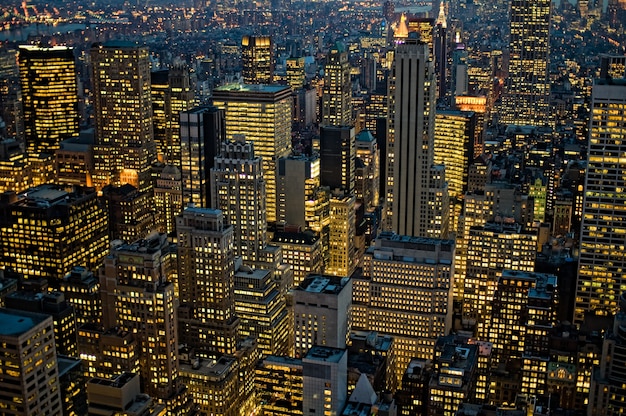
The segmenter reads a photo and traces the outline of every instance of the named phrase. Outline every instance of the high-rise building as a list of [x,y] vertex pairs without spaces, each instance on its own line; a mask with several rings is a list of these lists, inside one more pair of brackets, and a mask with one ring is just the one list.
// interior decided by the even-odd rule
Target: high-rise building
[[140,374],[140,347],[137,337],[131,332],[120,327],[104,330],[98,325],[88,323],[81,325],[78,329],[78,343],[79,357],[82,361],[83,373],[88,379],[93,377],[106,378],[114,377],[125,371]]
[[28,278],[47,278],[51,287],[58,287],[58,283],[73,266],[82,265],[95,270],[108,252],[109,245],[107,215],[93,188],[77,188],[70,190],[54,185],[42,185],[20,195],[4,194],[0,199],[0,244],[2,255],[0,259],[0,268],[10,269]]
[[226,222],[234,228],[234,245],[235,255],[241,257],[245,261],[258,261],[262,251],[267,243],[266,230],[267,226],[265,200],[265,183],[263,177],[262,163],[261,158],[255,155],[253,142],[246,142],[242,136],[237,136],[235,141],[222,143],[220,155],[215,158],[214,166],[211,170],[211,183],[212,207],[223,211]]
[[145,392],[172,411],[184,412],[187,403],[184,397],[184,390],[179,373],[178,350],[178,323],[176,318],[174,286],[170,279],[176,268],[166,235],[156,233],[130,244],[118,241],[112,248],[100,271],[101,292],[103,301],[103,323],[106,328],[117,327],[132,333],[138,341],[139,349],[140,375]]
[[287,306],[284,297],[280,295],[279,290],[270,270],[253,268],[241,264],[239,259],[238,268],[234,276],[234,289],[235,311],[240,321],[239,334],[241,338],[251,337],[256,339],[259,351],[263,356],[274,355],[284,356],[289,354],[291,341],[290,337],[291,333],[290,322]]
[[434,55],[435,62],[438,93],[438,98],[444,98],[448,90],[448,72],[447,74],[448,56],[447,27],[447,21],[445,11],[446,6],[443,0],[442,0],[439,7],[439,11],[437,19],[435,23],[433,39],[433,43],[434,43],[432,52]]
[[211,206],[210,181],[210,171],[225,139],[224,112],[216,107],[197,107],[190,110],[181,112],[180,118],[182,193],[182,204],[192,203],[198,207],[207,208]]
[[524,272],[530,272],[534,271],[537,248],[537,235],[535,231],[526,231],[519,223],[513,222],[504,223],[488,222],[481,226],[471,226],[469,233],[466,271],[463,293],[463,318],[466,325],[476,327],[476,335],[479,340],[490,341],[490,321],[494,309],[493,302],[498,283],[502,270],[509,269]]
[[99,293],[99,283],[97,277],[90,271],[82,266],[73,266],[60,283],[60,290],[64,295],[68,303],[74,307],[76,319],[76,326],[79,327],[85,323],[99,324],[101,312],[101,299]]
[[95,44],[90,52],[94,100],[94,107],[96,134],[96,145],[94,149],[95,164],[94,185],[99,189],[108,184],[119,185],[129,183],[143,192],[152,189],[152,181],[149,168],[157,160],[156,149],[153,134],[153,126],[149,55],[147,47],[140,47],[130,42],[112,41],[101,44]]
[[29,163],[28,159],[22,150],[19,143],[16,139],[4,139],[0,141],[0,193],[11,191],[19,193],[24,191],[30,187],[32,183],[31,174],[32,165]]
[[154,140],[156,145],[157,155],[159,161],[179,167],[181,158],[180,121],[180,112],[192,109],[194,102],[194,94],[190,84],[189,70],[184,64],[178,64],[168,69],[151,72],[151,93],[153,113],[154,133]]
[[390,233],[382,233],[365,252],[363,263],[363,275],[353,277],[352,320],[352,328],[374,331],[390,335],[394,338],[394,351],[396,362],[396,379],[399,386],[405,370],[413,357],[432,359],[435,343],[438,337],[447,334],[452,327],[452,279],[455,244],[452,240],[441,240],[397,235]]
[[437,111],[435,122],[434,145],[434,163],[445,165],[446,179],[448,183],[448,191],[451,199],[462,199],[468,188],[469,164],[473,161],[474,148],[474,136],[476,125],[476,120],[473,112],[448,111]]
[[76,315],[73,306],[66,301],[63,293],[58,291],[52,291],[47,293],[37,290],[18,290],[7,295],[5,299],[5,305],[7,309],[11,309],[39,313],[51,316],[53,320],[55,344],[57,353],[70,356],[78,356],[77,346]]
[[244,83],[249,84],[272,84],[274,72],[274,55],[272,38],[269,36],[252,36],[244,35],[241,42],[242,62],[242,75]]
[[416,38],[414,33],[397,47],[393,67],[394,76],[390,77],[389,86],[390,103],[389,128],[387,143],[387,180],[386,193],[388,206],[387,211],[387,228],[401,235],[440,238],[448,236],[448,194],[443,167],[434,165],[435,94],[435,84],[433,64],[429,56],[428,44]]
[[355,173],[355,195],[358,201],[365,205],[365,209],[369,210],[379,205],[380,191],[380,152],[377,140],[370,131],[362,130],[356,137],[356,152]]
[[321,240],[313,233],[309,231],[307,232],[275,232],[271,243],[281,247],[284,261],[291,266],[293,273],[293,285],[298,286],[309,274],[320,273],[323,268],[323,262]]
[[577,288],[574,318],[574,323],[581,324],[586,313],[609,316],[617,310],[619,297],[626,282],[623,271],[626,267],[626,257],[623,250],[624,242],[621,237],[626,230],[626,216],[623,212],[622,208],[626,202],[626,195],[623,191],[624,181],[622,173],[626,168],[626,164],[621,156],[626,147],[620,139],[626,136],[626,79],[597,79],[593,86],[587,169],[581,232]]
[[3,387],[0,391],[0,400],[3,415],[26,416],[48,414],[61,414],[62,410],[59,379],[52,318],[42,314],[12,310],[1,308],[0,313],[0,345],[2,345],[4,358],[0,362],[0,368]]
[[264,411],[279,416],[302,415],[303,393],[303,366],[302,359],[297,359],[288,357],[268,356],[261,360],[256,369],[256,384],[258,396],[262,403],[262,407]]
[[326,265],[325,272],[331,275],[344,277],[351,276],[359,263],[356,257],[355,240],[356,231],[355,208],[356,198],[352,195],[348,195],[342,192],[337,193],[333,193],[330,199],[328,248],[329,261]]
[[320,345],[316,345],[302,358],[303,372],[303,399],[302,410],[304,416],[315,416],[322,408],[325,414],[340,415],[347,401],[347,370],[348,352],[344,349]]
[[306,81],[305,74],[305,57],[291,57],[286,60],[286,69],[287,81],[288,83],[294,91],[298,89],[303,88]]
[[22,92],[25,143],[28,154],[34,156],[40,153],[53,154],[58,147],[61,141],[77,135],[79,130],[79,123],[77,77],[74,53],[73,49],[65,46],[48,47],[28,45],[21,45],[19,49],[19,69]]
[[507,124],[542,126],[550,123],[549,101],[550,91],[550,82],[549,78],[551,14],[552,2],[548,0],[512,0],[510,8],[510,19],[509,68],[507,81],[500,114],[500,122]]
[[154,205],[157,217],[157,231],[169,234],[174,233],[175,229],[175,218],[182,212],[183,208],[182,177],[181,171],[178,167],[171,165],[166,165],[158,175],[154,189]]
[[341,190],[350,195],[354,194],[355,182],[356,137],[354,127],[346,126],[322,126],[320,129],[320,154],[321,176],[321,185],[330,187],[333,190]]
[[321,113],[320,124],[324,126],[354,126],[352,114],[352,88],[350,78],[350,64],[348,60],[348,54],[343,45],[337,44],[330,52],[327,57],[327,61],[324,67],[324,83],[322,93]]
[[181,306],[178,311],[181,330],[181,342],[195,349],[200,356],[214,357],[224,354],[231,354],[235,353],[238,336],[239,319],[235,313],[234,284],[235,265],[234,261],[233,226],[226,224],[223,213],[218,210],[205,208],[187,207],[177,219],[178,251],[180,269],[179,280],[179,289]]
[[147,192],[140,192],[133,186],[129,184],[125,184],[118,187],[110,185],[105,186],[102,190],[102,199],[106,201],[106,205],[109,213],[109,232],[111,241],[118,239],[125,241],[134,241],[144,238],[152,231],[154,231],[155,213],[152,195]]
[[89,404],[88,415],[94,415],[124,413],[135,415],[156,416],[164,414],[165,410],[163,406],[153,403],[153,398],[145,394],[142,394],[139,375],[131,372],[125,372],[115,375],[110,378],[93,378],[87,384],[87,392]]
[[494,297],[494,305],[489,334],[493,343],[495,364],[507,364],[511,367],[521,366],[521,393],[533,395],[544,395],[549,394],[547,387],[547,368],[550,360],[549,341],[556,323],[556,316],[558,301],[557,278],[553,275],[539,273],[521,272],[513,270],[502,270]]
[[233,141],[236,135],[243,135],[247,141],[253,142],[256,154],[262,158],[264,178],[266,185],[266,200],[267,222],[276,222],[278,209],[277,194],[277,167],[278,159],[288,155],[291,148],[291,125],[292,119],[291,112],[292,104],[291,89],[285,86],[251,85],[232,84],[216,88],[213,92],[213,101],[215,106],[224,110],[226,126],[226,138]]
[[293,291],[295,342],[295,357],[304,357],[311,348],[316,345],[337,348],[345,348],[350,329],[350,308],[352,296],[352,282],[350,278],[325,275],[310,275],[297,287]]

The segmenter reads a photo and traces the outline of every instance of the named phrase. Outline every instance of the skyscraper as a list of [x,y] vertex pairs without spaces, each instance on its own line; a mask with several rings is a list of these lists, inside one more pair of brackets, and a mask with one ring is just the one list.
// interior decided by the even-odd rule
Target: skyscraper
[[178,311],[181,328],[181,341],[197,351],[198,355],[213,358],[225,354],[235,353],[238,334],[239,319],[235,314],[234,285],[234,276],[235,270],[233,240],[233,226],[225,223],[223,213],[218,210],[205,208],[187,207],[177,219],[179,263],[179,287],[181,306]]
[[352,91],[350,77],[350,64],[348,60],[348,54],[343,45],[337,44],[330,52],[327,57],[327,61],[324,67],[324,83],[322,95],[321,118],[320,124],[324,126],[352,126],[354,123],[352,119],[352,107],[351,103],[352,95]]
[[235,135],[243,135],[247,141],[253,142],[256,154],[262,158],[267,200],[266,206],[268,222],[275,222],[277,218],[277,185],[276,176],[278,159],[289,154],[291,147],[291,125],[292,119],[291,112],[292,104],[291,89],[285,86],[249,85],[232,84],[216,88],[213,92],[214,106],[225,110],[226,136],[227,140],[233,140]]
[[210,182],[210,171],[213,166],[215,157],[219,154],[221,144],[225,139],[224,112],[216,107],[198,107],[180,113],[181,163],[182,187],[182,204],[192,203],[196,206],[207,208],[211,206]]
[[0,268],[8,268],[29,278],[46,278],[52,287],[57,287],[64,275],[75,265],[82,265],[92,269],[96,268],[108,252],[108,222],[105,209],[92,188],[68,190],[62,187],[53,185],[43,185],[19,195],[4,194],[0,200]]
[[552,1],[548,0],[511,0],[510,13],[509,75],[507,81],[500,114],[500,122],[508,124],[542,126],[549,123],[549,99],[550,91],[549,70],[550,30]]
[[244,35],[241,43],[242,51],[242,76],[245,84],[273,84],[274,60],[274,55],[272,38],[269,36],[250,36]]
[[168,69],[151,72],[151,91],[153,111],[154,131],[154,137],[159,161],[179,167],[181,156],[180,123],[180,112],[185,111],[193,107],[194,99],[194,94],[191,88],[188,68],[182,64],[178,64]]
[[236,141],[227,142],[222,144],[220,155],[215,158],[214,167],[211,171],[212,207],[222,211],[228,224],[233,226],[234,232],[234,249],[236,255],[242,257],[245,262],[260,260],[261,250],[267,245],[266,230],[267,226],[265,202],[265,183],[263,179],[262,164],[260,157],[255,156],[253,142],[246,142],[242,136],[238,136]]
[[355,182],[356,137],[354,127],[346,126],[322,126],[320,129],[320,154],[321,176],[321,185],[330,187],[333,190],[337,189],[345,192],[350,195],[354,194]]
[[94,185],[99,189],[110,183],[117,185],[128,183],[138,188],[141,193],[151,188],[150,166],[156,161],[156,148],[153,136],[153,125],[149,60],[147,47],[140,47],[130,42],[114,41],[95,45],[91,49],[92,77],[94,97],[94,108],[96,132]]
[[21,45],[19,49],[19,69],[22,92],[24,123],[24,133],[27,152],[32,155],[36,155],[40,153],[53,153],[58,148],[61,141],[74,136],[78,134],[79,126],[78,99],[76,66],[73,49],[65,46],[46,47],[29,45]]
[[57,366],[52,317],[41,314],[1,308],[0,313],[0,343],[3,347],[3,358],[0,362],[0,368],[3,387],[0,391],[0,401],[2,405],[2,414],[7,415],[15,415],[62,414],[58,366]]
[[417,38],[414,33],[402,43],[397,46],[389,87],[390,103],[389,127],[387,147],[387,228],[401,235],[441,238],[447,236],[448,228],[448,194],[443,167],[433,165],[434,158],[435,98],[435,83],[433,63],[429,56],[429,46]]
[[586,313],[609,316],[617,310],[619,297],[626,283],[626,278],[623,272],[626,268],[625,244],[623,236],[626,231],[626,215],[623,208],[626,204],[625,181],[623,175],[626,165],[622,155],[626,148],[626,79],[597,79],[593,85],[587,169],[583,210],[577,287],[574,317],[574,323],[581,324]]

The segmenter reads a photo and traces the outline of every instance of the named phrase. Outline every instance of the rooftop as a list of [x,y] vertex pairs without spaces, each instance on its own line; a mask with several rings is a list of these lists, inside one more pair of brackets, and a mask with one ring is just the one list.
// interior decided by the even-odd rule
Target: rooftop
[[0,310],[0,336],[19,336],[29,331],[36,326],[47,319],[52,319],[47,315],[2,308]]
[[250,84],[236,83],[233,83],[215,88],[213,92],[239,92],[244,93],[248,92],[263,93],[270,93],[272,94],[291,89],[290,87],[283,85]]
[[338,294],[342,291],[349,279],[350,278],[344,278],[327,275],[310,275],[295,289],[298,290],[313,293]]
[[346,350],[342,349],[322,346],[313,346],[307,353],[304,359],[310,361],[320,361],[338,363],[341,359],[346,353]]

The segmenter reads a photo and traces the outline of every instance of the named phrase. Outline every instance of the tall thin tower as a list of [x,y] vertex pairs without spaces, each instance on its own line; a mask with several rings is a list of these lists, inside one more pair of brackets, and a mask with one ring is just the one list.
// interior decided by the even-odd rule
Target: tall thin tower
[[245,84],[270,84],[273,82],[274,62],[273,42],[270,36],[243,36],[241,45],[242,47],[242,75]]
[[619,298],[626,284],[626,256],[625,252],[626,218],[626,194],[624,190],[626,183],[623,174],[626,169],[626,162],[622,156],[626,149],[626,79],[613,80],[608,78],[596,80],[592,90],[592,101],[587,169],[583,208],[577,289],[574,316],[574,322],[580,324],[587,312],[599,315],[610,316],[618,310]]
[[150,66],[147,47],[140,47],[133,43],[120,41],[94,45],[91,49],[92,75],[94,94],[96,137],[96,145],[94,149],[95,167],[94,183],[99,189],[110,183],[117,185],[129,183],[142,191],[147,191],[151,186],[150,166],[156,161],[156,147],[153,136]]
[[349,126],[353,124],[352,118],[350,70],[350,66],[347,53],[344,46],[337,44],[329,53],[327,62],[324,68],[324,82],[322,100],[322,105],[321,124],[325,126]]
[[434,154],[435,99],[436,87],[433,62],[430,58],[428,44],[421,41],[412,32],[403,44],[397,45],[389,87],[390,106],[388,143],[387,144],[388,161],[387,176],[387,228],[401,235],[438,238],[447,237],[448,212],[448,196],[443,166],[433,166]]
[[542,126],[548,124],[550,87],[549,78],[549,44],[550,40],[551,0],[512,0],[510,8],[510,42],[509,75],[501,108],[500,121],[507,124]]
[[40,153],[53,153],[58,148],[61,141],[78,134],[79,127],[78,98],[75,60],[72,48],[62,46],[44,47],[29,45],[19,46],[19,69],[23,100],[24,123],[26,148],[30,155],[36,155]]

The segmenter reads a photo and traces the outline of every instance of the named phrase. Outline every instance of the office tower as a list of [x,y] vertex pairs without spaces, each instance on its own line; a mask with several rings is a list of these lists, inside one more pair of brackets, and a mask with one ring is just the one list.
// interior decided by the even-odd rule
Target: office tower
[[214,357],[224,354],[231,354],[235,352],[238,335],[239,320],[235,313],[234,290],[234,267],[233,226],[226,224],[223,213],[218,210],[203,208],[187,207],[177,219],[179,273],[179,288],[181,307],[179,311],[179,319],[181,327],[181,342],[195,348],[200,356]]
[[451,280],[455,247],[453,240],[442,240],[404,236],[388,233],[382,233],[365,252],[363,263],[363,275],[353,277],[352,320],[352,328],[388,334],[394,338],[394,352],[396,359],[396,381],[400,384],[404,371],[413,357],[431,359],[436,339],[448,333],[452,326],[452,291]]
[[493,222],[488,222],[481,226],[470,227],[468,244],[466,274],[464,281],[463,300],[463,324],[476,327],[476,335],[479,340],[490,341],[490,320],[494,310],[493,303],[498,281],[502,270],[507,269],[526,272],[532,272],[534,268],[537,249],[537,236],[535,231],[525,231],[521,225],[514,222]]
[[86,186],[89,187],[93,186],[92,179],[92,173],[94,169],[94,161],[93,146],[94,142],[93,129],[60,142],[59,147],[54,154],[54,176],[56,179],[56,183],[68,185]]
[[45,292],[45,286],[38,290],[18,290],[6,296],[5,301],[5,307],[8,309],[38,313],[51,316],[53,320],[55,345],[57,353],[70,356],[78,356],[77,346],[76,315],[73,306],[67,302],[62,292],[57,291]]
[[140,378],[138,374],[130,372],[123,372],[109,378],[92,378],[87,384],[87,392],[89,405],[88,414],[93,415],[124,413],[134,415],[157,416],[165,413],[164,407],[153,402],[151,397],[142,393],[140,383]]
[[153,135],[153,123],[150,78],[150,65],[148,47],[140,47],[130,42],[112,41],[101,44],[94,44],[90,50],[94,103],[96,145],[94,149],[95,163],[94,184],[100,191],[106,184],[120,185],[128,183],[138,188],[141,193],[153,189],[150,174],[150,167],[156,160],[156,148]]
[[242,75],[244,83],[249,84],[273,84],[274,62],[274,55],[272,38],[269,36],[252,36],[244,35],[241,42],[242,64]]
[[212,207],[221,210],[227,223],[233,227],[234,233],[234,240],[233,244],[236,256],[242,257],[244,262],[253,261],[258,261],[267,243],[266,230],[267,226],[265,202],[265,182],[263,177],[262,162],[261,158],[255,155],[254,144],[245,140],[242,136],[237,136],[235,141],[230,141],[222,143],[220,155],[215,157],[214,166],[211,170],[211,183]]
[[556,276],[538,273],[503,270],[500,274],[496,291],[493,297],[493,311],[490,319],[489,340],[493,342],[494,356],[494,364],[509,368],[520,368],[521,393],[536,395],[548,394],[547,383],[547,370],[550,359],[549,343],[556,320],[556,314],[558,299]]
[[231,356],[222,356],[215,360],[198,360],[190,364],[181,364],[181,376],[199,410],[205,414],[215,414],[231,416],[239,415],[239,407],[238,372],[239,366],[235,357]]
[[140,374],[140,347],[137,337],[131,332],[122,328],[116,327],[105,330],[100,326],[92,323],[85,323],[78,328],[78,344],[79,356],[82,361],[83,372],[86,378],[109,378],[114,377],[125,371]]
[[293,287],[297,286],[310,274],[320,273],[323,268],[323,262],[321,242],[320,238],[311,232],[298,232],[280,231],[274,233],[271,244],[281,247],[283,259],[286,263],[290,265],[293,272]]
[[75,311],[76,323],[77,328],[86,323],[99,324],[101,319],[101,299],[99,293],[100,284],[97,277],[89,270],[82,266],[74,266],[63,278],[60,283],[60,290],[64,295],[68,303],[73,306]]
[[355,187],[355,193],[357,200],[364,204],[367,211],[379,205],[380,191],[380,153],[377,140],[370,131],[364,130],[359,133],[356,137]]
[[322,126],[320,129],[320,149],[321,185],[330,187],[331,190],[341,190],[350,195],[354,195],[355,179],[356,139],[354,127],[346,126]]
[[352,87],[350,79],[350,64],[348,60],[348,54],[344,46],[339,43],[332,48],[327,57],[326,63],[324,67],[324,81],[322,95],[320,125],[325,126],[353,126],[354,122],[352,116]]
[[329,261],[326,265],[325,272],[331,275],[344,277],[352,275],[359,262],[356,257],[355,238],[356,232],[355,209],[356,198],[352,195],[347,195],[342,192],[338,193],[333,193],[330,199],[328,247]]
[[510,7],[510,20],[509,69],[500,112],[500,122],[507,124],[541,126],[551,123],[549,108],[550,84],[549,78],[550,46],[550,30],[552,1],[546,0],[534,1],[524,0],[513,0]]
[[276,175],[278,159],[288,155],[291,148],[291,115],[292,101],[290,88],[285,86],[247,85],[232,84],[216,88],[213,92],[213,101],[215,106],[225,111],[226,135],[227,140],[233,140],[235,135],[243,135],[247,141],[253,142],[256,154],[262,158],[264,178],[266,185],[266,206],[268,223],[275,222],[278,214],[277,189],[277,182]]
[[473,112],[476,118],[474,142],[473,146],[474,152],[473,157],[475,158],[480,156],[483,152],[483,133],[485,126],[485,118],[488,111],[487,102],[487,97],[483,95],[457,95],[454,98],[455,107],[460,111],[465,112]]
[[533,198],[534,203],[533,214],[533,221],[541,223],[545,221],[546,217],[547,193],[547,186],[543,184],[542,178],[537,178],[534,182],[529,185],[528,195]]
[[435,29],[436,21],[432,18],[417,18],[413,17],[408,19],[405,16],[406,34],[402,34],[406,38],[416,35],[411,35],[411,33],[415,33],[420,41],[428,44],[430,60],[434,62],[435,48]]
[[288,357],[268,356],[260,360],[256,370],[255,379],[258,397],[261,401],[261,405],[264,412],[282,416],[298,415],[302,415],[303,393],[303,366],[302,359],[297,359]]
[[428,387],[428,394],[430,400],[427,406],[429,415],[454,415],[462,402],[475,402],[475,389],[478,371],[478,347],[454,339],[454,335],[439,338],[435,347],[433,366],[433,372]]
[[140,239],[145,238],[153,229],[155,221],[154,202],[151,194],[147,192],[139,192],[137,188],[129,184],[125,184],[118,187],[110,185],[105,186],[102,190],[102,199],[105,200],[109,215],[109,232],[110,240],[134,241]]
[[74,416],[87,414],[88,409],[86,388],[87,380],[83,374],[81,366],[82,362],[79,358],[57,355],[57,363],[59,374],[59,381],[61,396],[63,415],[67,415]]
[[0,192],[3,193],[8,191],[19,192],[25,191],[31,184],[31,166],[26,155],[22,151],[17,140],[13,139],[0,139]]
[[581,231],[577,289],[574,319],[574,323],[581,324],[586,313],[609,316],[617,309],[619,296],[626,282],[622,272],[626,267],[626,258],[623,254],[623,239],[619,237],[626,231],[626,217],[622,212],[626,196],[623,192],[623,180],[621,174],[626,167],[620,155],[624,149],[619,139],[626,135],[626,80],[597,79],[593,85],[587,169]]
[[167,235],[155,233],[145,239],[130,243],[117,242],[112,248],[110,254],[105,259],[99,274],[103,304],[104,328],[116,327],[132,333],[138,342],[139,348],[140,374],[145,393],[153,397],[173,411],[184,409],[183,388],[179,374],[178,351],[178,324],[176,317],[174,287],[170,279],[176,267],[168,248]]
[[180,168],[172,165],[166,165],[157,177],[154,189],[154,202],[155,210],[157,214],[158,224],[157,231],[171,234],[175,232],[175,218],[182,212],[183,208],[182,176]]
[[4,388],[0,392],[0,401],[3,407],[2,412],[6,415],[25,416],[45,414],[60,414],[62,407],[52,318],[46,315],[28,312],[11,310],[2,308],[0,312],[0,343],[3,347],[4,358],[0,363]]
[[320,202],[317,197],[320,186],[321,163],[318,155],[314,154],[310,156],[302,155],[291,155],[287,157],[281,157],[278,161],[277,183],[278,195],[278,221],[304,229],[309,228],[310,222],[320,215],[315,213]]
[[24,125],[24,135],[27,154],[34,156],[40,153],[53,154],[61,141],[74,136],[78,134],[79,124],[77,78],[76,67],[73,49],[65,46],[48,47],[28,45],[21,45],[19,49],[19,69],[22,94]]
[[288,83],[294,91],[304,87],[306,81],[305,74],[305,57],[291,57],[286,60],[286,74]]
[[446,177],[450,199],[461,199],[468,190],[468,184],[469,164],[473,161],[474,149],[474,137],[476,125],[476,120],[474,112],[449,111],[437,111],[435,122],[434,145],[434,163],[445,165]]
[[6,296],[13,292],[17,290],[18,286],[18,276],[14,276],[11,272],[8,273],[3,270],[0,270],[0,307],[5,307],[5,300]]
[[210,170],[213,166],[215,157],[219,154],[221,143],[225,141],[226,135],[224,112],[216,107],[197,107],[190,110],[181,112],[180,119],[182,192],[183,204],[192,203],[196,206],[207,208],[211,206],[210,182]]
[[194,94],[190,84],[189,70],[185,65],[179,63],[168,69],[151,72],[151,96],[152,100],[154,141],[156,145],[157,157],[160,162],[180,166],[181,158],[180,119],[180,112],[191,109],[194,105]]
[[429,57],[428,45],[415,38],[406,38],[404,43],[397,46],[393,65],[395,77],[390,78],[389,85],[390,104],[389,127],[387,147],[387,228],[401,235],[431,237],[439,238],[448,236],[448,196],[445,179],[445,170],[440,166],[433,166],[434,157],[433,152],[435,121],[435,86],[433,64]]
[[308,352],[314,345],[345,349],[350,327],[350,307],[352,296],[352,282],[350,278],[325,275],[310,275],[299,286],[294,288],[293,293],[295,336],[295,356],[299,358],[305,357]]
[[58,282],[74,265],[84,265],[92,270],[97,268],[107,253],[109,244],[107,215],[93,188],[77,188],[70,190],[54,185],[43,185],[19,195],[5,193],[0,200],[0,243],[3,256],[0,260],[0,267],[5,269],[10,268],[28,278],[46,278],[52,287],[58,287]]
[[615,315],[612,327],[603,339],[602,355],[593,370],[590,389],[588,414],[595,415],[619,415],[624,409],[623,403],[626,399],[626,393],[623,388],[624,378],[623,374],[626,369],[626,335],[623,330],[626,323],[626,296],[623,292],[619,299],[619,310]]
[[249,267],[241,264],[240,260],[234,276],[234,292],[235,312],[240,320],[239,329],[239,336],[243,338],[250,337],[256,339],[259,351],[263,356],[274,355],[288,355],[290,342],[291,329],[287,306],[284,297],[280,295],[279,290],[270,270]]
[[303,403],[302,408],[304,416],[314,416],[322,408],[325,414],[338,415],[344,408],[347,398],[347,362],[348,354],[345,348],[339,348],[317,345],[312,347],[302,359],[303,371]]

